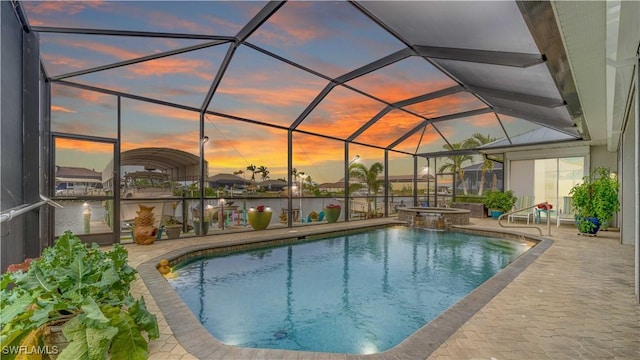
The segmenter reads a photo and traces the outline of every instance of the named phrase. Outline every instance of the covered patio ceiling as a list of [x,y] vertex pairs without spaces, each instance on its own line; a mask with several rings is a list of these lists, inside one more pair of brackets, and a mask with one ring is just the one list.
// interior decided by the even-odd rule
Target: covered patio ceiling
[[[154,103],[203,114],[206,121],[218,117],[279,128],[409,154],[433,154],[456,149],[476,132],[487,137],[492,144],[476,145],[486,147],[591,139],[551,4],[547,2],[483,1],[425,1],[279,2],[241,1],[41,2],[15,2],[17,10],[25,17],[29,30],[39,33],[41,57],[51,83]],[[67,111],[65,107],[53,101],[52,112]],[[526,136],[530,133],[546,136]]]

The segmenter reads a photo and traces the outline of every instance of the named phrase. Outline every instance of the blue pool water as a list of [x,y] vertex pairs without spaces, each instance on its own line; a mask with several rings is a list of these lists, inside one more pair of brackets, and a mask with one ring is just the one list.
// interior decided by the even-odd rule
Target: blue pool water
[[406,227],[391,227],[293,245],[269,248],[194,260],[175,270],[177,276],[169,282],[210,333],[225,344],[248,347],[360,354],[380,352],[392,348],[484,282],[530,247],[525,243],[452,232],[438,232]]

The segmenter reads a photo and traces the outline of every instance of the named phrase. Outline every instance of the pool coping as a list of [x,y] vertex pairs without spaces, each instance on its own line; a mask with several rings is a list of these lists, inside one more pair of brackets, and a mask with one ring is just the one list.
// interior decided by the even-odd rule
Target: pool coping
[[185,350],[199,359],[250,358],[316,358],[324,356],[328,358],[361,359],[425,359],[510,283],[553,244],[553,240],[547,238],[510,231],[500,231],[495,229],[460,226],[453,226],[454,230],[473,234],[525,239],[536,241],[536,245],[459,301],[394,347],[383,352],[372,354],[346,354],[313,352],[289,350],[248,348],[224,344],[211,335],[157,269],[160,260],[167,259],[174,262],[188,254],[223,248],[240,249],[249,246],[259,244],[265,245],[286,240],[290,243],[305,242],[320,235],[346,233],[373,227],[387,226],[406,223],[395,221],[382,224],[351,223],[346,226],[330,229],[317,226],[292,230],[287,233],[264,231],[251,233],[247,237],[212,242],[208,241],[195,245],[189,245],[163,254],[146,261],[137,267],[139,274],[176,338]]

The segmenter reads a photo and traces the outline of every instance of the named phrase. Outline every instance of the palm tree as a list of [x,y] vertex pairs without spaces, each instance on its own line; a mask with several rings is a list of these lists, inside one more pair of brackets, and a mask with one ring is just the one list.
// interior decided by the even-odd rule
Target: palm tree
[[[469,148],[475,148],[488,143],[495,141],[497,139],[487,135],[485,136],[479,133],[474,133],[471,137],[464,141]],[[485,157],[481,169],[481,176],[478,193],[481,196],[483,192],[485,176],[486,173],[493,170],[493,161]]]
[[[457,170],[458,176],[462,182],[464,196],[468,194],[468,190],[464,177],[464,171],[462,168],[463,163],[473,160],[471,155],[453,155],[447,157],[451,162],[441,165],[438,171],[442,174],[447,170],[451,172],[456,172]],[[443,147],[447,150],[461,150],[466,149],[469,144],[461,143],[452,143],[451,146],[445,144]]]
[[379,162],[376,162],[368,168],[362,163],[354,163],[349,166],[349,176],[360,180],[367,185],[367,193],[369,204],[369,213],[371,213],[371,195],[373,195],[374,202],[374,206],[377,207],[375,195],[380,191],[384,184],[384,179],[378,179],[379,175],[383,172],[384,168],[383,164]]
[[252,172],[251,181],[255,181],[255,175],[257,167],[254,165],[252,164],[248,166],[247,167],[246,169]]
[[268,170],[266,166],[259,166],[257,170],[255,172],[262,175],[261,176],[262,181],[268,180],[270,171]]

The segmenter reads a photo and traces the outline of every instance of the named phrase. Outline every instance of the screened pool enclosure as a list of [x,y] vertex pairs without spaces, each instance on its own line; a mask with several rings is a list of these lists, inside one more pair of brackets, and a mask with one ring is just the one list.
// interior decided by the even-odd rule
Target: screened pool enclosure
[[[126,242],[130,237],[130,226],[139,204],[154,206],[157,226],[174,219],[182,225],[182,237],[206,231],[200,218],[207,220],[209,234],[227,229],[250,230],[245,213],[262,204],[273,209],[272,226],[296,226],[312,222],[329,204],[342,206],[339,221],[393,215],[399,205],[449,206],[458,198],[479,197],[484,191],[504,188],[502,148],[590,139],[562,42],[551,5],[546,2],[447,2],[337,1],[284,2],[236,1],[50,2],[12,2],[39,55],[41,112],[50,152],[48,194],[66,208],[54,210],[55,235],[70,228],[104,242]],[[57,184],[72,182],[56,173],[61,169],[85,169],[100,179],[71,193],[55,192]]]

